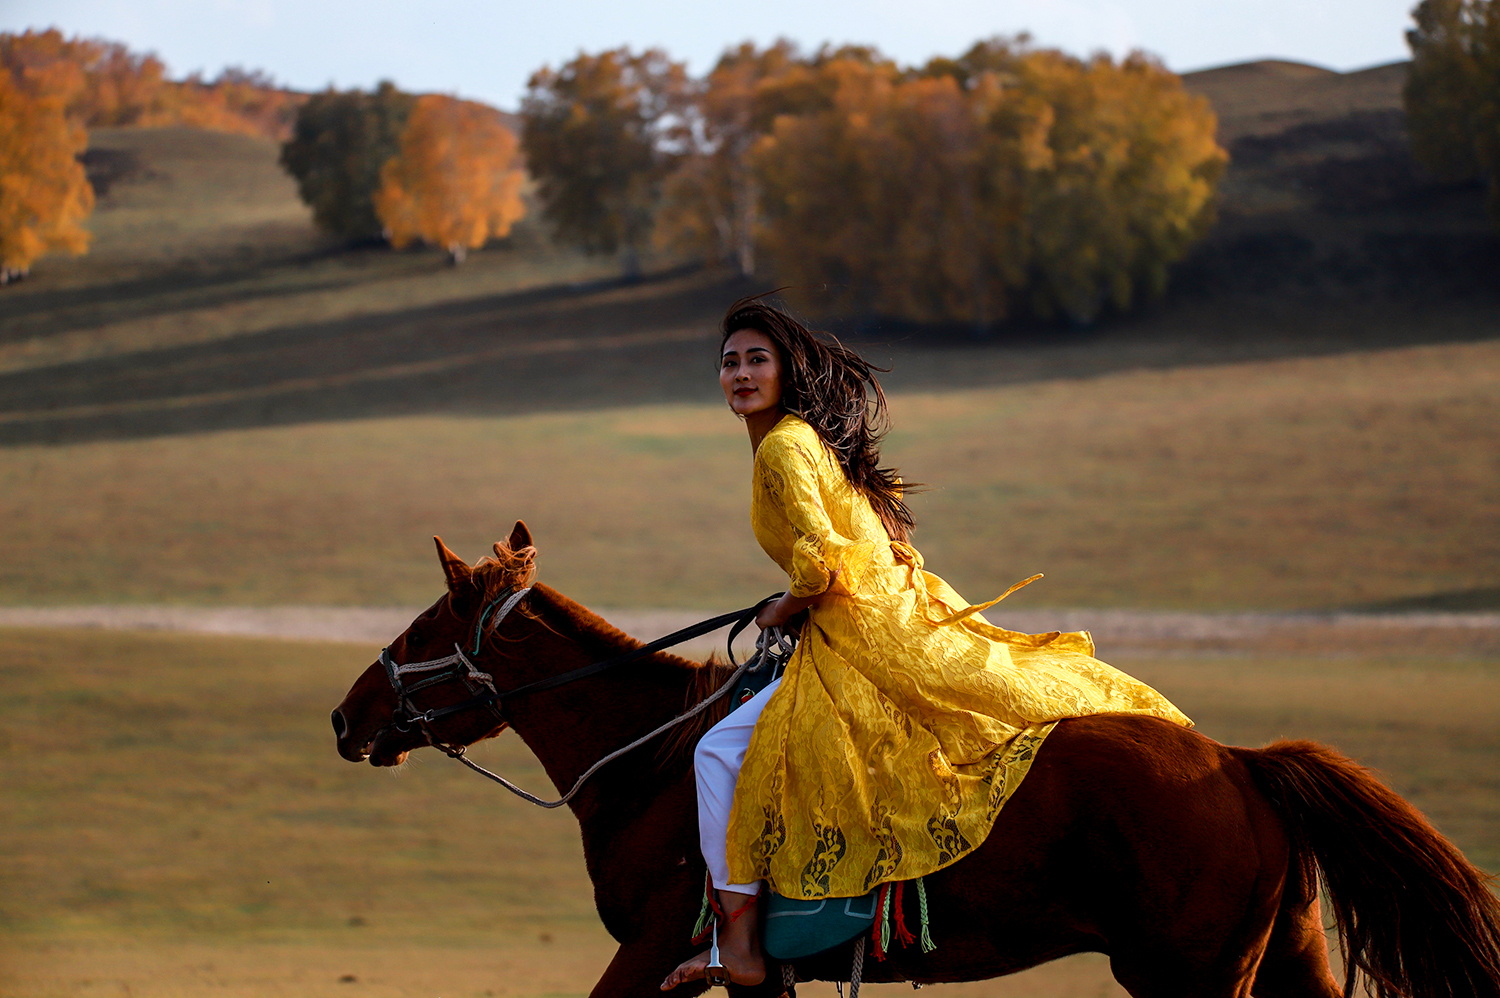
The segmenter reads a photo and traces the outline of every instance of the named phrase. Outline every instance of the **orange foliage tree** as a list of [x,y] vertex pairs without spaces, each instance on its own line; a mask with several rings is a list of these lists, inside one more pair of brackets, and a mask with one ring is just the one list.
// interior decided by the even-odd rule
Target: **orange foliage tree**
[[67,115],[88,127],[157,127],[179,125],[284,139],[305,96],[280,89],[264,74],[229,68],[209,83],[195,76],[182,81],[168,81],[164,64],[155,55],[134,53],[122,44],[96,39],[66,38],[56,29],[0,34],[0,62],[14,72],[64,68],[75,81],[67,96]]
[[438,95],[417,97],[400,139],[400,152],[381,169],[381,185],[375,196],[375,208],[392,244],[399,248],[419,239],[446,249],[454,263],[462,262],[468,249],[477,248],[490,239],[504,237],[526,211],[519,194],[524,175],[517,162],[517,139],[501,122],[498,111],[485,105]]
[[0,285],[25,275],[34,259],[52,250],[79,254],[86,251],[89,235],[81,224],[93,208],[93,193],[77,156],[87,145],[85,130],[66,116],[67,102],[80,86],[77,71],[67,66],[4,66],[0,66]]
[[950,78],[905,77],[890,65],[849,58],[825,60],[819,74],[835,82],[830,106],[810,113],[782,115],[755,149],[755,161],[767,193],[762,243],[776,273],[783,279],[827,285],[826,305],[883,313],[926,322],[962,319],[982,324],[1004,316],[1008,290],[1024,273],[1016,248],[1017,191],[1005,144],[986,130],[979,100]]
[[780,114],[755,146],[751,158],[762,189],[760,243],[780,281],[827,284],[830,304],[921,321],[988,326],[1023,308],[1089,323],[1106,307],[1128,309],[1139,296],[1161,291],[1169,269],[1212,222],[1214,189],[1227,157],[1214,141],[1215,119],[1206,101],[1185,93],[1177,77],[1141,55],[1117,63],[1104,56],[1085,62],[1051,51],[1032,51],[1022,42],[984,42],[959,59],[935,61],[920,72],[904,72],[860,50],[823,54],[809,66],[818,84],[783,75],[807,96],[799,112]]
[[754,148],[781,116],[817,114],[832,109],[841,76],[838,66],[865,67],[877,72],[896,73],[896,66],[868,47],[823,48],[811,57],[802,57],[793,42],[781,40],[762,50],[747,42],[726,52],[705,80],[689,90],[692,99],[679,132],[687,147],[665,184],[657,237],[660,244],[706,259],[731,262],[746,276],[754,273],[765,220],[763,179],[752,161]]

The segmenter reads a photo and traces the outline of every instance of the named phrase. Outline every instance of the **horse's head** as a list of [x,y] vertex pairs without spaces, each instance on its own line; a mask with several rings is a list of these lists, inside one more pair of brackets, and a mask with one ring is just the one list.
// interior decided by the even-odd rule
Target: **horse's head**
[[[398,766],[412,749],[428,744],[434,725],[405,716],[412,711],[430,713],[492,691],[488,676],[479,676],[469,668],[497,606],[503,606],[508,596],[529,585],[534,569],[535,548],[526,525],[518,520],[508,540],[494,544],[495,559],[486,558],[472,568],[434,537],[449,591],[416,619],[356,681],[331,716],[339,754],[347,760],[381,766]],[[444,716],[438,735],[443,745],[462,746],[499,734],[506,725],[495,711],[481,707]],[[404,688],[407,704],[405,711],[395,689],[397,682]]]

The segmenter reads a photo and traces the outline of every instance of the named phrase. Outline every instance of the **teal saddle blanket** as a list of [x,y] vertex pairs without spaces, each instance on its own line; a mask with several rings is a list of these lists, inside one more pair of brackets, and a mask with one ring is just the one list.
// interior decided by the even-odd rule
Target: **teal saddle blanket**
[[864,896],[831,898],[810,901],[790,899],[773,892],[766,892],[762,943],[766,953],[775,960],[786,961],[807,957],[841,945],[872,928],[878,911],[880,888]]

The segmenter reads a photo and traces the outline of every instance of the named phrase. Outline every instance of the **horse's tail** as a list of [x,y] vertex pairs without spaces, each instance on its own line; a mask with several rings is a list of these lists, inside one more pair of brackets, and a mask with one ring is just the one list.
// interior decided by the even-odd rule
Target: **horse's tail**
[[1356,762],[1323,745],[1302,741],[1275,743],[1261,750],[1237,751],[1288,826],[1293,868],[1316,864],[1336,920],[1346,970],[1345,997],[1352,998],[1361,972],[1369,979],[1366,988],[1381,998],[1500,998],[1500,902],[1487,886],[1491,878],[1477,869],[1415,809]]

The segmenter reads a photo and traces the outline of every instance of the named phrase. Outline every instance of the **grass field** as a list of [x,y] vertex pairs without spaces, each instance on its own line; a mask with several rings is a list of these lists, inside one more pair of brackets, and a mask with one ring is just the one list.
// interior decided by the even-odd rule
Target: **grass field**
[[[595,917],[574,826],[568,813],[540,812],[427,751],[396,773],[347,764],[334,755],[326,715],[375,649],[348,645],[36,630],[0,630],[0,672],[10,704],[0,720],[0,790],[7,816],[0,834],[0,993],[19,996],[334,995],[572,995],[585,994],[613,950]],[[1379,769],[1480,864],[1500,870],[1500,786],[1492,764],[1500,745],[1500,661],[1490,645],[1434,644],[1397,630],[1373,652],[1327,653],[1156,654],[1117,661],[1172,696],[1212,737],[1250,745],[1286,735],[1324,739]],[[944,988],[948,995],[1115,995],[1101,960],[1082,957],[998,983]],[[538,767],[512,736],[477,749],[478,757],[530,788],[546,785]]]
[[[934,486],[912,500],[921,523],[915,539],[931,566],[976,601],[1038,571],[1049,577],[1015,598],[1033,606],[1112,606],[1189,609],[1296,609],[1401,604],[1455,608],[1495,606],[1500,595],[1500,342],[1487,342],[1114,374],[986,388],[897,394],[887,455],[910,479]],[[471,560],[522,517],[539,538],[543,579],[592,605],[721,608],[745,604],[781,582],[746,528],[749,453],[742,430],[719,404],[626,407],[502,417],[376,419],[44,447],[0,448],[0,502],[6,556],[0,564],[0,602],[23,605],[104,602],[425,604],[440,582],[428,537],[440,534]],[[625,352],[593,356],[592,376],[607,380]]]

